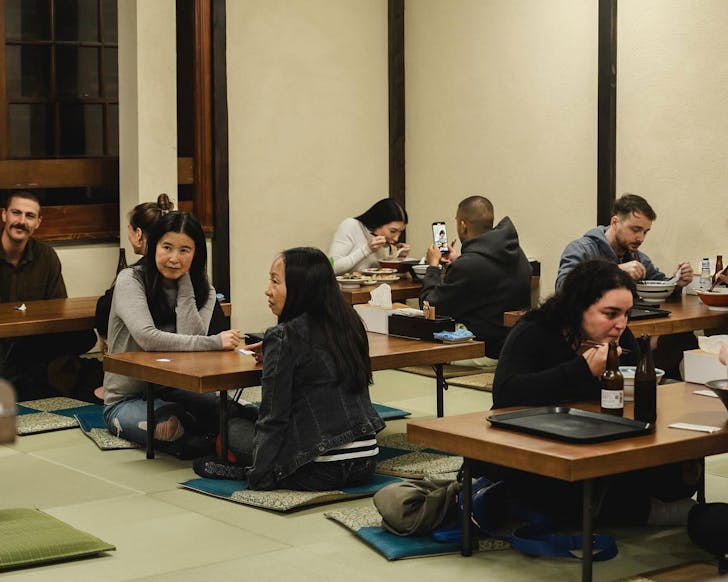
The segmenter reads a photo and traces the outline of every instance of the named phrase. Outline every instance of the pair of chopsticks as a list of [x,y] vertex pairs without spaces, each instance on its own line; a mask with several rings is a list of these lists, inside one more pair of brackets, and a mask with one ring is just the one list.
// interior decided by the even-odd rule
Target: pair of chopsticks
[[[581,342],[581,346],[596,347],[600,347],[606,344],[601,343],[590,340],[584,340],[582,341]],[[621,354],[629,354],[631,350],[622,348]]]
[[710,292],[719,284],[723,282],[723,277],[728,269],[728,267],[726,267],[718,273],[716,274],[715,279],[712,284],[708,290],[708,292]]

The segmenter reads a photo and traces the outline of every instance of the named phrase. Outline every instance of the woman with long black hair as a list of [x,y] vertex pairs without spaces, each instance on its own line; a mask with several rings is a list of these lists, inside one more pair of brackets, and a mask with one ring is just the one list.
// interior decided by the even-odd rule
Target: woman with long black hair
[[262,401],[257,422],[240,418],[230,420],[229,447],[236,457],[236,465],[210,457],[197,460],[194,466],[197,473],[206,477],[247,478],[250,489],[328,490],[359,485],[371,479],[374,473],[378,451],[375,436],[385,425],[371,405],[368,386],[371,382],[371,366],[365,329],[355,310],[343,299],[328,259],[320,250],[312,248],[295,248],[284,251],[273,261],[266,293],[269,308],[278,318],[278,325],[267,330],[262,343]]
[[[203,351],[236,349],[240,340],[239,330],[226,330],[211,336],[207,335],[216,300],[215,289],[209,284],[206,273],[206,242],[201,226],[194,216],[185,212],[172,212],[159,219],[149,235],[144,263],[122,270],[117,277],[109,319],[108,353],[143,351]],[[217,397],[212,394],[202,395],[167,387],[158,387],[155,392],[155,446],[166,452],[184,457],[198,456],[211,449],[204,437],[217,431]],[[148,437],[146,422],[145,382],[125,376],[107,372],[105,376],[104,418],[110,433],[144,445]]]
[[378,268],[378,259],[385,259],[396,253],[401,259],[409,253],[409,245],[399,242],[400,237],[404,232],[408,219],[407,213],[397,202],[390,198],[380,200],[359,216],[345,219],[339,226],[333,238],[329,252],[336,275],[368,268]]

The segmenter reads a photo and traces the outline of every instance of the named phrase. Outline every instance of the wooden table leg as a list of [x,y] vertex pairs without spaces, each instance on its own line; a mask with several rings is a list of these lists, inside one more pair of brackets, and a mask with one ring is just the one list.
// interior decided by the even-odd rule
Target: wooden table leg
[[228,436],[227,423],[228,401],[228,397],[227,390],[219,390],[219,419],[220,425],[219,430],[221,447],[220,458],[223,462],[228,460]]
[[582,582],[592,582],[592,562],[593,540],[593,514],[592,499],[593,479],[586,479],[583,484],[583,514],[582,537]]
[[469,459],[464,458],[462,468],[462,512],[461,516],[463,529],[461,547],[461,556],[472,556],[472,522],[471,518],[472,508],[472,488],[471,469]]
[[154,459],[154,438],[155,426],[154,403],[154,388],[151,383],[147,383],[145,390],[145,395],[147,403],[147,428],[146,451],[146,459]]
[[442,363],[433,365],[436,377],[436,413],[437,417],[444,417],[444,392],[448,387],[447,383],[444,377],[443,365]]

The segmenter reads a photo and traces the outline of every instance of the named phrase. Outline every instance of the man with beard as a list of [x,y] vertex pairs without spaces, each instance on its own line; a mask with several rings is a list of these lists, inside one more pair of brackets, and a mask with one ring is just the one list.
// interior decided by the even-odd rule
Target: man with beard
[[[616,263],[635,280],[666,280],[672,276],[662,272],[655,266],[647,255],[639,250],[656,217],[656,213],[642,196],[631,194],[624,194],[615,201],[609,226],[598,226],[590,230],[582,237],[568,244],[562,254],[555,289],[559,290],[567,275],[576,265],[591,259],[605,259]],[[656,366],[665,369],[667,378],[681,379],[679,365],[682,359],[683,351],[697,347],[697,341],[693,333],[681,333],[653,338],[654,360]],[[679,271],[675,293],[682,293],[682,288],[691,282],[693,277],[693,268],[688,262],[681,262],[674,272]]]
[[[41,207],[38,199],[32,192],[18,191],[10,194],[1,215],[3,224],[0,236],[0,302],[20,302],[67,297],[59,259],[52,247],[32,237],[42,222]],[[59,395],[58,389],[65,389],[69,392],[75,389],[80,370],[80,364],[75,356],[86,352],[97,342],[93,330],[83,331],[31,336],[0,340],[0,377],[5,377],[13,383],[20,401]],[[49,377],[53,378],[53,383],[49,382]],[[73,379],[68,381],[69,374]]]
[[[665,280],[671,277],[657,269],[648,256],[639,249],[656,218],[656,213],[642,196],[631,194],[624,194],[614,202],[611,220],[609,226],[598,226],[590,230],[580,238],[569,243],[562,253],[556,283],[556,290],[559,290],[567,274],[577,265],[590,259],[603,259],[615,262],[635,280]],[[681,262],[676,269],[681,269],[677,285],[679,291],[693,280],[693,270],[690,264]]]

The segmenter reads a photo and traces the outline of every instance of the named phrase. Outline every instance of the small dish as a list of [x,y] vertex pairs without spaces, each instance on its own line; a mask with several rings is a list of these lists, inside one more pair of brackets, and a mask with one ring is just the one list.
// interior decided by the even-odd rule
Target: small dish
[[720,399],[724,406],[728,409],[728,379],[717,379],[715,380],[707,381],[704,385],[708,388],[712,390]]
[[361,276],[357,277],[337,276],[336,278],[338,282],[342,289],[350,289],[357,288],[364,284],[368,283],[369,279]]
[[385,282],[392,282],[400,280],[400,275],[396,273],[393,274],[377,274],[369,276],[369,282],[373,284]]
[[391,268],[371,268],[362,270],[363,274],[371,276],[382,275],[391,275],[397,273],[397,269]]

